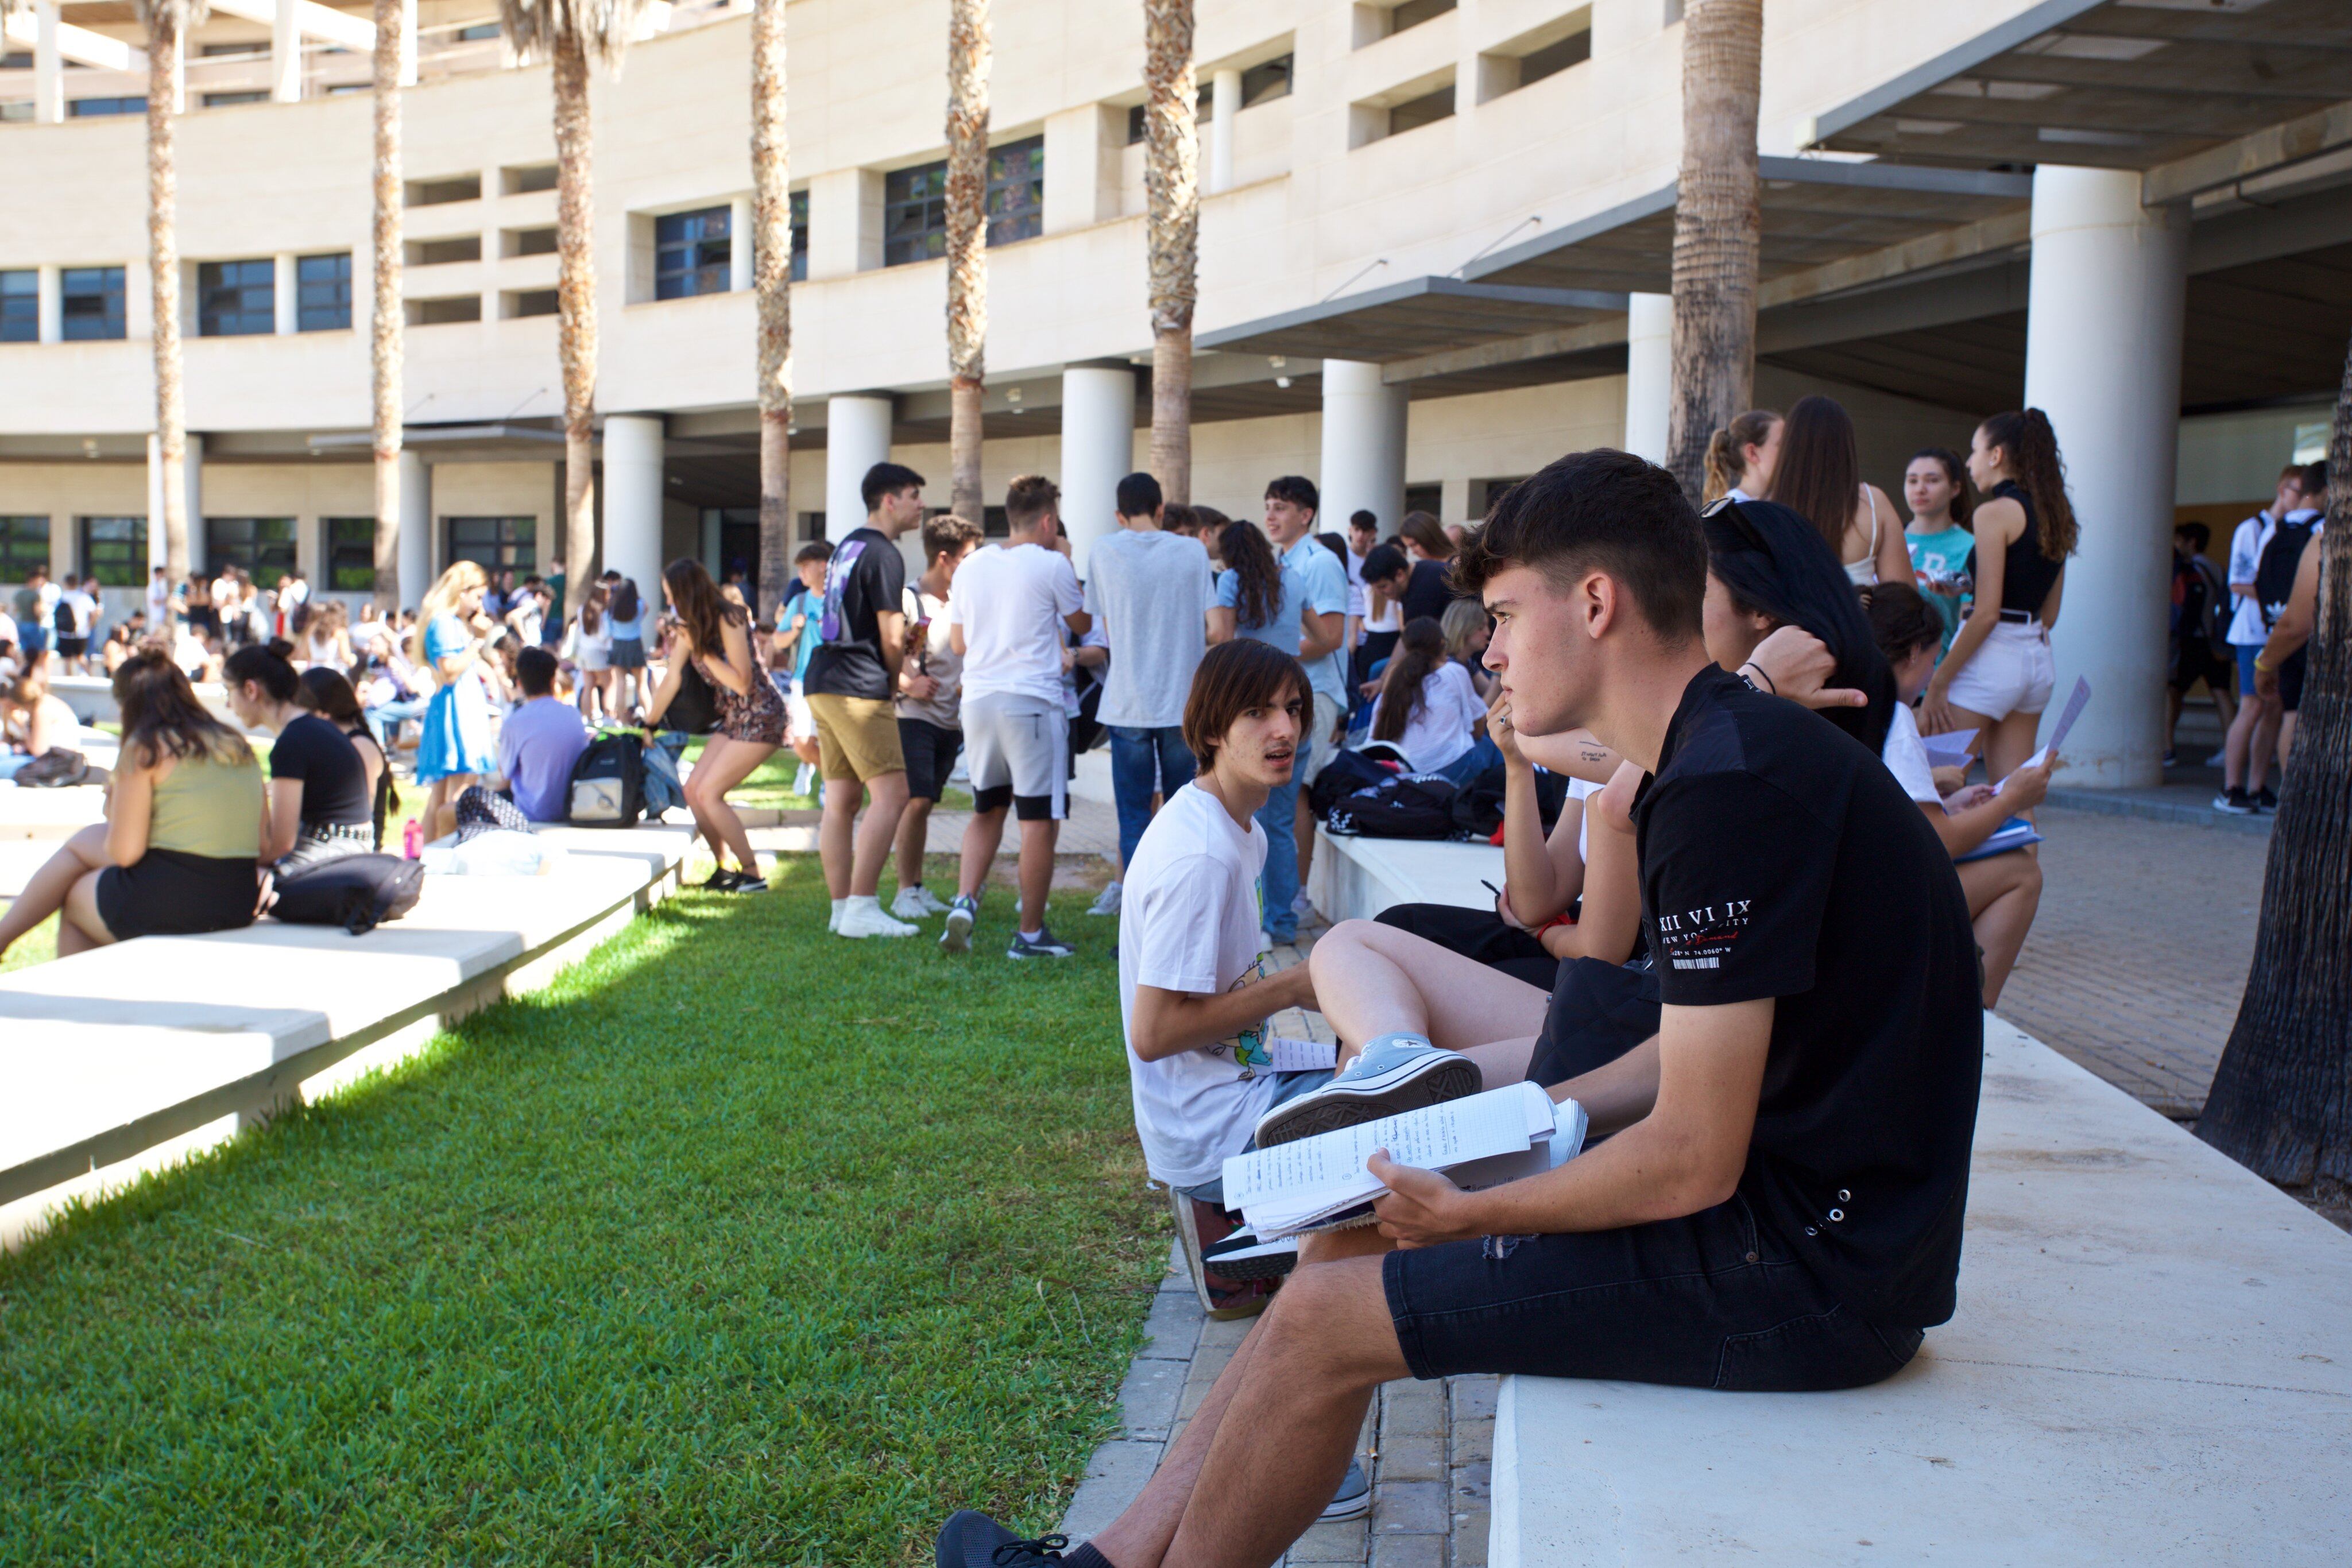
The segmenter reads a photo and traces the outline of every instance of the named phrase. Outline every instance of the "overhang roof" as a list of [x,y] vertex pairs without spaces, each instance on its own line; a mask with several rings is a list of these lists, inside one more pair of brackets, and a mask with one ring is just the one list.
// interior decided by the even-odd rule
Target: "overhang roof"
[[1622,292],[1463,281],[1454,277],[1423,277],[1202,334],[1196,341],[1202,350],[1382,362],[1485,340],[1505,338],[1622,313],[1628,305]]
[[2352,98],[2352,7],[2340,0],[2044,0],[1956,47],[1817,118],[1813,144],[1899,160],[1968,165],[2064,163],[2146,170]]

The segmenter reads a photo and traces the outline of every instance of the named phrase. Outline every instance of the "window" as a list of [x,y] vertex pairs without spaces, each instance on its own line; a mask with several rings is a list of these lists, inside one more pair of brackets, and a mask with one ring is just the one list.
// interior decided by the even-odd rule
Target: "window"
[[789,200],[789,217],[792,230],[790,279],[794,282],[806,281],[809,263],[809,239],[808,229],[809,196],[807,191],[792,192]]
[[1591,57],[1591,8],[1588,5],[1505,43],[1480,57],[1478,63],[1480,101],[1486,101],[1559,74]]
[[146,98],[141,97],[89,98],[72,100],[68,106],[68,116],[77,118],[145,113]]
[[454,517],[446,518],[448,565],[459,560],[473,560],[489,570],[509,567],[523,574],[535,570],[537,519],[531,517]]
[[509,258],[555,254],[558,249],[557,230],[551,226],[525,229],[508,230],[503,233],[502,255]]
[[36,62],[32,52],[26,50],[16,50],[0,54],[0,68],[10,69],[32,69]]
[[[885,266],[893,266],[945,255],[946,164],[944,161],[889,173],[885,180]],[[984,205],[987,245],[1008,243],[1036,236],[1042,230],[1044,138],[1033,137],[990,150]]]
[[293,571],[297,565],[295,522],[291,517],[208,517],[205,518],[205,571],[215,574],[229,564],[242,568],[258,580],[273,583],[278,575]]
[[1406,513],[1421,511],[1435,516],[1441,515],[1443,486],[1438,484],[1407,485],[1403,493],[1403,507]]
[[[1128,112],[1128,145],[1141,144],[1147,138],[1147,103],[1131,106]],[[1198,87],[1195,106],[1196,120],[1211,119],[1213,110],[1213,83],[1205,77],[1196,77]]]
[[372,591],[374,587],[374,517],[346,517],[323,518],[326,548],[326,588],[331,591]]
[[478,199],[481,194],[481,179],[478,173],[432,180],[408,182],[405,204],[412,207],[441,204]]
[[557,288],[507,291],[502,298],[501,317],[511,319],[556,315],[560,313],[560,296]]
[[209,58],[234,57],[261,57],[268,55],[271,46],[267,40],[204,44],[200,48],[200,57]]
[[265,90],[241,90],[205,93],[201,100],[205,108],[231,106],[268,101],[270,95]]
[[1454,84],[1450,82],[1433,91],[1393,106],[1388,112],[1388,134],[1393,136],[1449,118],[1455,112]]
[[1491,508],[1514,486],[1522,481],[1526,476],[1470,480],[1468,490],[1468,498],[1473,519],[1483,519]]
[[1403,31],[1456,9],[1458,0],[1404,0],[1389,10],[1391,34]]
[[79,521],[79,559],[84,571],[97,576],[103,587],[137,588],[145,584],[150,575],[147,541],[147,519],[143,517],[82,517]]
[[205,337],[269,334],[275,330],[275,265],[268,257],[236,261],[203,263],[198,267],[198,333]]
[[22,583],[35,567],[47,567],[50,560],[50,519],[46,516],[0,516],[0,582]]
[[349,252],[299,257],[297,263],[298,303],[298,331],[348,329],[352,324],[352,257]]
[[1526,86],[1590,59],[1591,51],[1591,32],[1589,25],[1559,40],[1529,52],[1519,59],[1518,86]]
[[498,38],[500,35],[500,26],[497,21],[467,26],[458,29],[455,35],[457,41],[479,41]]
[[426,299],[410,299],[405,302],[407,326],[422,326],[478,322],[482,319],[482,299],[478,293]]
[[1291,93],[1294,57],[1286,55],[1244,71],[1242,80],[1242,106],[1245,109]]
[[730,208],[719,206],[657,216],[655,221],[656,256],[656,299],[668,299],[729,291],[732,246]]
[[481,259],[481,235],[475,234],[436,239],[407,242],[404,247],[405,265],[412,267],[425,267],[463,262],[474,262]]
[[554,190],[559,183],[558,166],[552,162],[535,165],[507,167],[501,171],[501,185],[505,194],[511,195]]
[[38,273],[33,269],[0,271],[0,342],[34,342],[38,340]]
[[61,275],[61,337],[66,340],[121,340],[126,338],[125,295],[125,268],[119,267],[64,268]]

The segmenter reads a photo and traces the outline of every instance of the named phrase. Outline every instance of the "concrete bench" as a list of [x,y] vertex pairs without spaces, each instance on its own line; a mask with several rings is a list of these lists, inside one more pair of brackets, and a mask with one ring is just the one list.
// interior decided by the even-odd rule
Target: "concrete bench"
[[558,870],[541,877],[428,877],[419,904],[403,918],[356,938],[337,928],[262,922],[241,931],[191,937],[146,937],[0,976],[0,1247],[15,1245],[39,1228],[58,1201],[105,1190],[223,1140],[299,1098],[314,1098],[416,1051],[444,1027],[489,1001],[530,991],[674,888],[693,834],[690,827],[649,825],[625,831],[544,828],[568,852]]
[[1481,881],[1501,887],[1506,877],[1503,849],[1485,843],[1402,840],[1335,835],[1319,824],[1307,891],[1316,908],[1328,922],[1371,918],[1394,904],[1430,903],[1486,909],[1493,908],[1494,897]]
[[[1526,1377],[1504,1379],[1495,1429],[1490,1563],[1496,1568],[1738,1561],[1768,1563],[2339,1563],[2352,1512],[2352,1236],[1990,1013],[1958,1312],[1902,1374],[1874,1388],[1820,1395],[1754,1395]],[[1426,901],[1483,900],[1463,847],[1325,838],[1318,904],[1332,918],[1377,913],[1361,903],[1375,887]],[[1323,889],[1360,902],[1323,904]]]

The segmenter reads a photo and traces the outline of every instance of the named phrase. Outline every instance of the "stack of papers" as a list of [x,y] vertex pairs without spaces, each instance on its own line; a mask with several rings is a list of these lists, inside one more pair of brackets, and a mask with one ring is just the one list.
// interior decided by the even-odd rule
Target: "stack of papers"
[[1977,727],[1921,736],[1922,744],[1932,767],[1966,767],[1971,757],[1971,747],[1979,732]]
[[1227,1158],[1223,1166],[1224,1205],[1240,1210],[1262,1241],[1358,1222],[1386,1186],[1364,1167],[1372,1154],[1384,1148],[1397,1164],[1445,1172],[1464,1188],[1484,1187],[1540,1173],[1562,1163],[1580,1149],[1587,1124],[1586,1113],[1573,1100],[1555,1104],[1540,1087],[1524,1081],[1498,1090]]

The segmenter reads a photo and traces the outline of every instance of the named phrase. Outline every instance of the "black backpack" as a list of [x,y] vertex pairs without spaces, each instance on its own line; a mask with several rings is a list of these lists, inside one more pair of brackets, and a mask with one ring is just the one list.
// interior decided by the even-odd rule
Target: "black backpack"
[[1394,777],[1339,800],[1326,815],[1326,824],[1334,834],[1423,840],[1449,840],[1459,836],[1452,810],[1456,788],[1439,776],[1406,774]]
[[1356,792],[1370,789],[1398,775],[1398,768],[1375,760],[1356,749],[1342,749],[1337,752],[1307,789],[1310,810],[1318,818],[1326,817],[1340,800]]
[[277,880],[269,913],[281,922],[341,926],[353,936],[362,935],[382,922],[400,918],[416,905],[425,876],[422,862],[383,853],[362,853],[316,862]]
[[[1471,838],[1488,839],[1501,831],[1504,822],[1507,777],[1504,764],[1496,763],[1464,784],[1456,792],[1451,809],[1455,826]],[[1567,776],[1538,768],[1535,773],[1540,827],[1547,835],[1553,830],[1568,796]]]
[[2256,576],[2256,596],[2265,628],[2273,626],[2290,597],[2303,551],[2312,538],[2319,520],[2316,517],[2300,523],[2281,520],[2260,555]]
[[615,731],[600,735],[591,742],[575,761],[567,789],[567,821],[577,826],[625,828],[636,825],[646,810],[646,768],[643,740],[635,731]]

